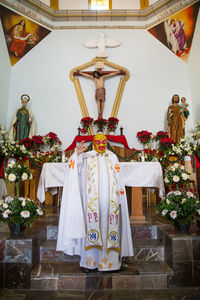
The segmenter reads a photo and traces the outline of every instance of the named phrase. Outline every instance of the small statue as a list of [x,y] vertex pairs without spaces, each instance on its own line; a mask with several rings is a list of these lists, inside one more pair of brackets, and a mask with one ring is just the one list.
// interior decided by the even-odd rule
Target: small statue
[[33,115],[31,111],[27,106],[28,102],[30,101],[30,97],[26,94],[21,95],[21,101],[22,105],[16,112],[12,121],[8,137],[12,142],[14,140],[19,142],[24,139],[27,138],[31,138],[34,134],[34,120]]
[[175,94],[172,98],[172,104],[168,107],[167,118],[167,125],[169,136],[173,141],[178,142],[179,142],[182,137],[183,139],[185,135],[185,131],[183,119],[180,109],[181,110],[179,106],[179,99],[180,101],[179,95]]
[[183,103],[179,105],[180,109],[180,111],[183,115],[183,116],[185,119],[185,121],[188,117],[190,113],[189,112],[188,108],[189,104],[187,102],[186,104],[186,99],[187,98],[183,97],[181,99],[181,103]]

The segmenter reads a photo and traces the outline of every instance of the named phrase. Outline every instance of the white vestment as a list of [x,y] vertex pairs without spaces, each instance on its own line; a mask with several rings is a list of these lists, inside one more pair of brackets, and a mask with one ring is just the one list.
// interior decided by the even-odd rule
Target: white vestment
[[[91,269],[98,268],[99,271],[107,271],[118,270],[121,265],[121,258],[125,256],[133,256],[133,249],[127,202],[125,188],[119,166],[118,160],[115,154],[107,150],[103,155],[99,154],[94,150],[78,155],[76,151],[70,158],[68,162],[68,166],[65,179],[60,214],[57,245],[57,251],[62,251],[69,255],[81,255],[80,266]],[[100,218],[99,223],[102,240],[102,244],[101,249],[97,247],[90,247],[85,251],[86,240],[88,237],[86,228],[88,221],[86,216],[87,206],[87,196],[86,189],[88,177],[86,175],[87,171],[86,166],[91,157],[95,157],[98,161],[98,184],[99,212]],[[110,203],[110,191],[112,187],[108,185],[111,182],[108,170],[108,159],[110,166],[110,170],[115,172],[117,190],[114,191],[118,196],[120,210],[119,243],[120,249],[117,251],[113,249],[108,249],[108,231],[110,219],[109,211]]]

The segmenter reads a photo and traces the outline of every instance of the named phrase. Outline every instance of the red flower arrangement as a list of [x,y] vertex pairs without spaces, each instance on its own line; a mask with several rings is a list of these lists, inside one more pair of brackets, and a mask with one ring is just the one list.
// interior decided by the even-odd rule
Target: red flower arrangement
[[163,138],[168,138],[168,133],[164,131],[158,131],[155,137],[155,141],[159,141]]
[[21,140],[19,144],[23,145],[27,148],[26,149],[30,151],[31,150],[37,151],[40,150],[40,146],[44,145],[43,137],[39,135],[37,137],[36,135],[31,138],[33,139],[27,138],[26,138],[22,140]]
[[52,133],[54,132],[49,132],[49,133],[45,135],[43,139],[44,143],[48,144],[52,147],[53,145],[57,144],[61,145],[61,142],[57,135],[58,134]]
[[118,125],[119,120],[117,118],[113,117],[109,117],[108,120],[108,127],[109,131],[114,131],[114,133]]
[[107,127],[108,123],[108,120],[102,118],[98,118],[98,119],[94,121],[94,124],[97,128],[97,132],[103,132],[103,130]]
[[172,144],[176,145],[175,144],[177,143],[170,138],[168,137],[165,138],[162,138],[160,141],[160,150],[162,151],[166,150],[171,147]]
[[145,130],[141,131],[137,133],[137,137],[138,139],[141,144],[145,145],[149,144],[149,143],[151,139],[152,133],[147,131],[143,131]]
[[89,117],[85,117],[81,119],[81,124],[86,132],[88,131],[89,127],[89,126],[93,124],[94,119]]

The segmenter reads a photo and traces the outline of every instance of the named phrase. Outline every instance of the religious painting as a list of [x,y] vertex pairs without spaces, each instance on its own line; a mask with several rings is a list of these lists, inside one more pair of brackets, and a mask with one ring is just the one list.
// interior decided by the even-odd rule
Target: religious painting
[[188,62],[189,54],[191,47],[197,18],[199,9],[199,1],[194,4],[175,14],[169,18],[148,30],[151,34],[155,37],[171,51],[185,62]]
[[33,48],[44,38],[48,35],[51,31],[30,20],[7,8],[1,5],[0,8],[0,14],[4,33],[9,54],[10,58],[11,65],[14,65]]

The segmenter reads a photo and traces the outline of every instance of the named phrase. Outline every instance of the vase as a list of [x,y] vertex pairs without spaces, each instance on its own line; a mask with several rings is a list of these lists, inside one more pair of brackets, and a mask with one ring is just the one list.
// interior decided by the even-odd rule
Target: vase
[[25,224],[8,224],[8,225],[11,235],[18,235],[23,232],[24,232],[25,228]]
[[181,234],[189,234],[190,224],[191,223],[187,224],[184,224],[176,223],[174,224],[175,226],[175,232]]

